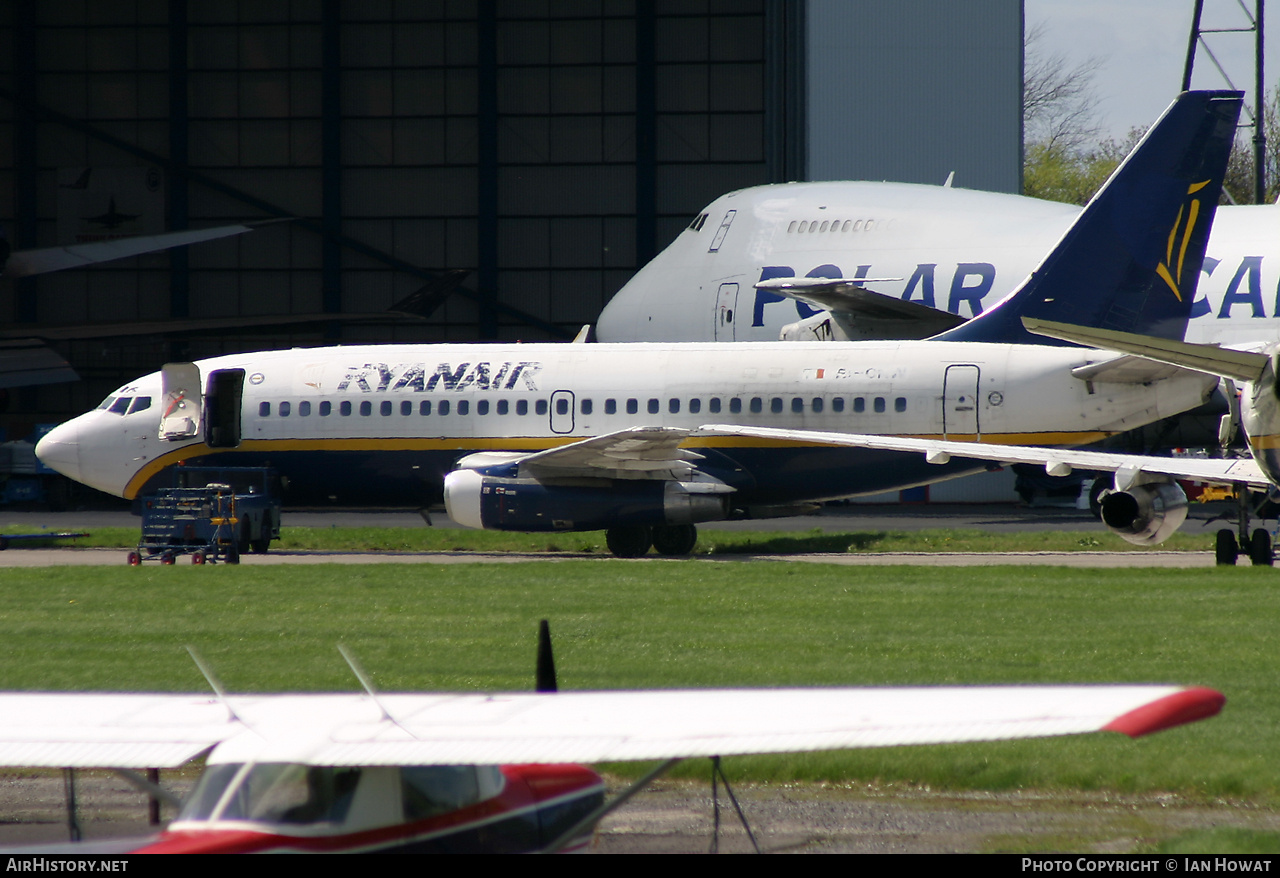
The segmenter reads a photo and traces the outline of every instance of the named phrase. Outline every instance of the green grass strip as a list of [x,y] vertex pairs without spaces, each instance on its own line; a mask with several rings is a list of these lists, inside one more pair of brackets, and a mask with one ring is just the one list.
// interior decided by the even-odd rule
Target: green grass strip
[[187,643],[199,648],[231,691],[355,690],[358,686],[334,648],[339,641],[351,647],[382,690],[528,690],[532,683],[536,620],[551,618],[563,689],[766,686],[1133,682],[1171,682],[1213,686],[1229,696],[1223,717],[1136,741],[1109,734],[1051,740],[734,759],[734,778],[770,780],[809,779],[878,781],[957,789],[1059,788],[1157,791],[1280,803],[1280,699],[1275,698],[1275,656],[1280,645],[1280,603],[1273,569],[1143,570],[882,567],[874,568],[696,561],[642,565],[586,560],[511,564],[234,567],[53,568],[0,570],[0,689],[206,691],[205,683],[182,649]]
[[[912,531],[829,532],[819,528],[802,531],[722,531],[703,527],[694,553],[701,555],[824,553],[1096,551],[1148,551],[1108,533],[1079,531],[1029,531],[1014,533],[996,533],[975,529],[935,529]],[[286,527],[274,548],[284,551],[415,552],[451,552],[582,553],[608,555],[603,532],[534,534],[423,527]],[[108,527],[92,529],[89,536],[71,541],[23,541],[14,547],[63,544],[85,547],[133,548],[138,542],[139,528]],[[1178,532],[1156,549],[1167,551],[1212,551],[1216,527],[1205,529],[1193,523],[1186,532]],[[19,534],[31,530],[14,524],[0,530]]]

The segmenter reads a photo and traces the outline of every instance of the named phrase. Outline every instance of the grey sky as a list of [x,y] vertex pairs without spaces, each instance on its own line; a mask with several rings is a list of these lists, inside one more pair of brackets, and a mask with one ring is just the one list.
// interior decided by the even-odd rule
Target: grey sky
[[[1027,32],[1041,22],[1046,26],[1042,47],[1047,54],[1062,54],[1073,67],[1093,57],[1102,62],[1093,80],[1097,97],[1097,120],[1107,135],[1122,139],[1132,127],[1150,125],[1180,89],[1194,0],[1024,0]],[[1246,103],[1252,107],[1254,34],[1210,35],[1208,44],[1236,86],[1246,91]],[[1249,22],[1239,0],[1204,0],[1201,27],[1247,27]],[[1272,3],[1271,15],[1264,20],[1266,88],[1275,88],[1280,70],[1280,3]],[[1197,54],[1192,88],[1224,88],[1228,87],[1201,46]],[[1251,13],[1255,0],[1244,0]]]

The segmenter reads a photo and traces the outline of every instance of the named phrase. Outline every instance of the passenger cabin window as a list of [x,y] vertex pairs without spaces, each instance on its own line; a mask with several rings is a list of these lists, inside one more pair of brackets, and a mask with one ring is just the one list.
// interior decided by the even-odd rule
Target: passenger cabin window
[[446,400],[441,400],[437,406],[437,414],[441,416],[448,416],[450,413],[450,401]]
[[671,398],[668,402],[668,409],[670,414],[679,414],[681,407],[680,400],[677,398]]
[[303,417],[311,415],[311,401],[301,401],[298,406],[298,414]]
[[476,411],[477,415],[483,416],[489,414],[490,403],[486,400],[477,401]]
[[318,411],[320,416],[328,416],[331,414],[332,408],[331,402],[326,400],[319,403]]
[[865,410],[865,399],[861,397],[857,397],[853,399],[853,404],[852,409],[854,413],[863,413]]
[[352,405],[350,401],[341,401],[339,408],[340,416],[350,416],[352,413]]
[[712,413],[720,413],[721,409],[721,400],[718,398],[711,398],[709,401],[709,411]]
[[626,410],[627,414],[634,414],[638,413],[638,401],[635,399],[628,399],[626,403]]
[[688,407],[688,411],[693,414],[698,414],[701,409],[701,401],[697,398],[693,398],[689,400]]
[[886,410],[886,402],[884,397],[876,397],[874,400],[874,411],[877,413],[884,413]]
[[457,414],[460,416],[466,416],[469,412],[469,401],[465,400],[460,400],[457,404]]
[[291,411],[291,404],[287,401],[279,403],[279,415],[282,417],[286,417],[290,415]]
[[779,397],[775,397],[770,399],[770,407],[771,413],[777,414],[782,413],[784,406],[783,400]]
[[735,414],[741,413],[742,409],[742,400],[735,397],[729,401],[729,412]]
[[359,409],[360,415],[366,417],[372,415],[372,405],[370,401],[361,401]]
[[582,399],[580,402],[580,410],[583,415],[590,415],[593,411],[593,403],[591,399]]
[[565,398],[561,397],[556,400],[556,413],[559,415],[567,415],[569,412],[569,401]]
[[617,404],[615,399],[610,398],[605,400],[604,410],[606,415],[611,415],[616,414],[617,410]]
[[547,415],[548,411],[548,404],[546,399],[540,399],[535,401],[535,414],[541,416]]
[[647,405],[647,411],[651,414],[657,414],[660,410],[660,401],[655,398],[649,398]]
[[763,412],[763,402],[761,398],[757,397],[753,397],[750,401],[750,412],[757,414]]
[[496,413],[499,415],[507,415],[509,410],[509,404],[507,400],[499,400],[496,404]]
[[791,402],[791,409],[793,413],[803,414],[804,410],[804,400],[801,398],[793,398]]
[[516,414],[519,416],[527,415],[528,411],[528,404],[527,400],[518,400],[516,404]]
[[422,400],[419,405],[419,412],[420,416],[431,416],[432,404],[430,400]]
[[406,400],[401,402],[400,407],[400,414],[403,416],[410,416],[413,412],[413,405],[412,401]]
[[271,404],[265,401],[260,403],[259,408],[259,417],[269,417],[271,412]]
[[898,413],[906,412],[907,408],[907,398],[899,397],[895,399],[895,412],[900,412]]
[[824,409],[824,400],[820,397],[816,397],[812,399],[812,410],[816,413],[821,413]]
[[833,412],[837,413],[841,413],[844,411],[845,403],[844,399],[841,397],[834,397],[831,403]]

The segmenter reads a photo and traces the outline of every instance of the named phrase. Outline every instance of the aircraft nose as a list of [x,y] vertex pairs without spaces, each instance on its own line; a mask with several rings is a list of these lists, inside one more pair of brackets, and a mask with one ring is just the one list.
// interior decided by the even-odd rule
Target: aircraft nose
[[73,480],[81,481],[80,445],[79,424],[74,420],[56,427],[39,440],[35,450],[36,456],[44,465]]

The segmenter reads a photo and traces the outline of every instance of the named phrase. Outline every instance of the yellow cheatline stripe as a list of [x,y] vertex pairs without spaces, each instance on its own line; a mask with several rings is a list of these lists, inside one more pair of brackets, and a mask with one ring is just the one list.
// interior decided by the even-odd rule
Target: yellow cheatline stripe
[[[591,437],[572,436],[568,437],[476,437],[371,439],[337,439],[331,438],[268,440],[247,440],[235,449],[214,449],[202,443],[185,446],[150,460],[131,477],[122,495],[127,499],[133,499],[146,481],[165,468],[186,460],[216,453],[277,453],[291,451],[421,451],[444,450],[468,453],[483,451],[538,451],[562,446]],[[912,434],[896,438],[942,439],[1000,445],[1083,445],[1112,436],[1111,432],[1062,432],[968,434]],[[833,447],[830,443],[741,436],[704,436],[690,439],[681,445],[691,448]]]
[[405,438],[392,439],[370,438],[341,439],[331,438],[271,440],[246,440],[234,449],[214,449],[203,443],[188,445],[161,455],[147,462],[131,477],[124,490],[123,497],[132,500],[146,481],[165,468],[190,459],[217,453],[272,453],[294,451],[415,451],[454,450],[465,453],[480,451],[533,451],[544,450],[577,441],[585,437],[525,437],[496,440],[491,437],[476,438],[460,437],[436,438]]
[[1261,436],[1250,436],[1248,440],[1251,448],[1259,450],[1270,450],[1280,448],[1280,434],[1265,434]]
[[1170,275],[1168,270],[1164,264],[1162,263],[1157,265],[1157,273],[1168,285],[1180,303],[1182,298],[1173,279]]
[[1191,206],[1190,213],[1180,249],[1177,274],[1180,279],[1182,275],[1183,264],[1191,236],[1197,220],[1200,205],[1200,201],[1197,199],[1191,202]]

